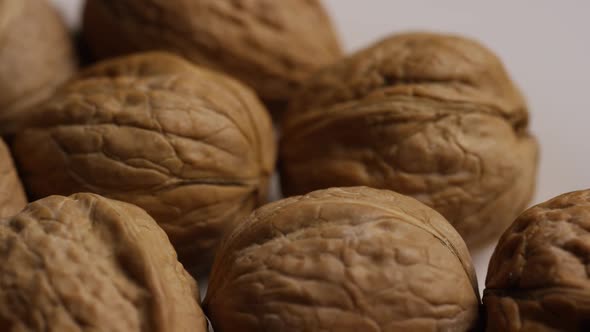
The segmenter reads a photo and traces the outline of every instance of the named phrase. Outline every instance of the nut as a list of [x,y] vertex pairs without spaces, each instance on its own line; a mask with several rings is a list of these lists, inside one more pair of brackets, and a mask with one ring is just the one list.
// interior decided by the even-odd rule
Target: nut
[[143,0],[88,0],[85,8],[83,22],[85,39],[93,53],[100,58],[138,51],[165,50],[180,54],[195,63],[228,73],[249,85],[268,103],[280,110],[292,93],[311,72],[324,65],[335,61],[341,54],[340,47],[328,17],[319,0],[234,0],[230,1],[208,0],[171,0],[165,1]]
[[484,302],[488,315],[488,331],[588,331],[590,327],[590,283],[588,262],[590,261],[590,189],[564,194],[529,209],[520,215],[499,241],[489,265],[484,296]]
[[478,314],[479,297],[476,277],[467,248],[459,235],[442,216],[415,200],[392,192],[361,187],[323,189],[303,196],[289,198],[261,207],[226,237],[215,259],[204,308],[216,332],[235,331],[465,331],[475,326]]
[[111,60],[87,69],[35,112],[30,128],[15,137],[14,152],[21,169],[23,181],[34,198],[55,194],[67,195],[87,191],[135,204],[145,209],[164,229],[178,252],[180,260],[189,270],[197,272],[209,265],[220,236],[266,199],[267,183],[274,166],[275,146],[270,118],[253,93],[241,84],[219,74],[198,68],[176,56],[162,53],[149,53]]
[[23,212],[9,219],[0,220],[0,325],[3,331],[167,331],[206,331],[206,321],[198,303],[199,297],[197,285],[177,260],[176,255],[166,235],[146,212],[135,206],[96,195],[83,193],[68,197],[52,196],[30,204]]
[[14,215],[24,208],[27,203],[27,200],[21,183],[13,164],[13,162],[9,150],[1,138],[0,141],[0,218]]
[[481,246],[496,238],[527,205],[533,192],[537,165],[537,143],[527,132],[528,115],[524,100],[509,78],[500,61],[488,50],[474,41],[459,37],[424,33],[411,33],[392,37],[320,71],[308,80],[285,115],[281,148],[281,171],[284,193],[291,195],[301,194],[320,188],[360,185],[393,190],[413,197],[432,207],[448,219],[463,237],[470,248]]
[[0,135],[13,133],[19,129],[20,123],[26,115],[26,109],[49,97],[57,87],[73,74],[76,67],[76,61],[71,40],[66,28],[57,13],[46,0],[0,1]]

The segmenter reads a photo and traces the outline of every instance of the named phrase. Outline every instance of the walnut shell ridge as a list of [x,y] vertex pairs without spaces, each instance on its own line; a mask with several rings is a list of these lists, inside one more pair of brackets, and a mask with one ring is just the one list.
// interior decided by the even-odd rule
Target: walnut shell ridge
[[206,320],[198,304],[199,296],[196,283],[177,260],[175,252],[166,235],[146,212],[135,206],[91,194],[82,193],[68,197],[52,196],[30,204],[25,210],[12,218],[0,220],[0,330],[5,331],[111,331],[116,332],[151,331],[166,332],[187,331],[206,332]]
[[47,0],[5,0],[0,2],[0,135],[11,134],[20,129],[21,123],[27,115],[27,109],[49,97],[57,87],[67,80],[76,71],[77,63],[73,45],[66,27],[56,11]]
[[339,43],[329,18],[319,0],[253,0],[235,0],[229,1],[207,0],[88,0],[84,11],[83,30],[86,41],[95,55],[102,58],[139,51],[162,50],[180,54],[195,63],[224,72],[244,82],[253,88],[264,101],[278,110],[309,75],[318,68],[336,60],[341,54]]
[[528,114],[524,99],[509,77],[499,59],[490,51],[475,41],[455,36],[426,33],[407,33],[388,38],[314,74],[294,98],[284,118],[280,152],[282,189],[286,195],[296,195],[322,188],[359,185],[392,190],[416,198],[445,216],[464,238],[470,249],[482,246],[499,237],[510,223],[527,205],[534,191],[538,154],[536,140],[527,132]]
[[442,216],[416,200],[393,192],[362,187],[348,187],[315,191],[304,196],[291,197],[261,207],[224,239],[214,263],[203,308],[216,331],[352,331],[468,331],[477,325],[479,298],[476,277],[467,248],[460,236]]
[[13,162],[10,152],[4,141],[0,138],[0,218],[12,216],[17,213],[25,207],[27,203],[27,199]]
[[180,261],[192,272],[208,268],[221,235],[266,200],[268,179],[273,172],[275,157],[275,144],[270,117],[253,92],[241,84],[220,74],[199,68],[176,56],[164,53],[146,53],[105,61],[86,70],[56,93],[44,106],[36,109],[27,129],[15,137],[13,148],[25,185],[32,196],[41,197],[53,194],[67,195],[78,192],[92,192],[138,205],[146,210],[166,232],[178,253]]
[[501,238],[490,261],[484,294],[484,303],[488,316],[487,331],[514,331],[586,331],[590,329],[590,283],[588,261],[590,261],[590,189],[563,194],[529,209],[519,216]]

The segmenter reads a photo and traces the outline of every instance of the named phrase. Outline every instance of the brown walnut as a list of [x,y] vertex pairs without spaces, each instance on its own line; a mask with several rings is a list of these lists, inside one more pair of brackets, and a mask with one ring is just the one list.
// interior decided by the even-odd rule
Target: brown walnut
[[165,234],[145,211],[133,205],[108,199],[92,194],[77,194],[70,197],[52,196],[30,204],[23,212],[9,219],[0,220],[0,331],[100,331],[125,332],[143,331],[166,332],[189,331],[206,332],[206,321],[198,304],[199,296],[196,284],[177,259],[174,250]]
[[86,4],[83,23],[85,39],[93,53],[100,58],[140,51],[155,50],[165,50],[180,54],[194,63],[222,71],[241,80],[252,87],[264,101],[278,110],[307,76],[321,66],[335,61],[341,54],[340,47],[328,17],[319,0],[164,0],[89,0]]
[[37,103],[50,96],[56,88],[72,75],[76,68],[76,62],[72,42],[65,26],[55,10],[46,0],[5,0],[0,2],[0,134],[10,134],[19,129],[20,122],[26,115],[26,110]]
[[275,145],[270,117],[252,91],[239,83],[222,75],[195,66],[177,56],[160,53],[148,53],[115,59],[98,64],[84,71],[35,112],[30,128],[16,136],[13,146],[26,188],[35,197],[88,191],[135,204],[145,209],[168,234],[179,255],[180,261],[191,271],[208,267],[221,235],[266,200],[268,179],[274,167]]
[[488,315],[487,330],[507,332],[520,331],[590,331],[590,189],[564,194],[529,209],[520,215],[499,241],[489,265],[484,296],[484,302]]
[[475,327],[478,315],[479,296],[476,277],[467,248],[460,236],[442,216],[416,200],[393,192],[362,187],[351,187],[322,190],[272,203],[257,210],[226,237],[216,256],[204,305],[204,309],[216,332],[239,331],[342,331],[386,332],[391,331],[466,331]]
[[333,65],[319,71],[306,82],[285,115],[280,153],[283,190],[286,195],[302,194],[320,188],[360,185],[393,190],[416,198],[444,215],[464,238],[470,248],[478,247],[496,238],[526,206],[533,194],[537,164],[537,143],[527,132],[528,113],[523,98],[508,76],[499,59],[486,48],[474,41],[459,37],[426,33],[409,33],[388,38]]
[[15,168],[8,148],[2,139],[0,139],[0,218],[12,216],[24,208],[27,203],[27,200],[21,183]]

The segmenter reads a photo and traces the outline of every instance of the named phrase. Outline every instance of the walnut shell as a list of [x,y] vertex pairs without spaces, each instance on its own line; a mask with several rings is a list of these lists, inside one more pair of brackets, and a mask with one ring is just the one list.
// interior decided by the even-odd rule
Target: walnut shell
[[448,219],[463,237],[470,248],[481,246],[496,238],[527,205],[533,193],[537,166],[537,143],[527,132],[527,110],[524,100],[508,76],[498,58],[477,42],[459,37],[424,33],[410,33],[389,38],[334,65],[321,70],[307,81],[285,115],[280,153],[283,190],[286,195],[302,194],[320,188],[360,185],[393,190],[413,197],[432,207]]
[[564,194],[529,209],[520,215],[499,241],[489,265],[484,296],[484,302],[488,315],[487,331],[590,331],[590,283],[588,262],[590,261],[590,189]]
[[0,218],[12,216],[22,210],[27,205],[27,200],[21,183],[14,166],[10,152],[2,139],[0,139]]
[[187,331],[206,332],[206,321],[198,304],[199,296],[196,283],[177,260],[176,255],[166,235],[146,212],[135,206],[90,194],[77,194],[70,197],[52,196],[30,204],[23,212],[9,219],[0,220],[0,330],[5,331],[153,331],[166,332]]
[[341,50],[328,16],[319,0],[234,0],[230,1],[208,0],[169,0],[165,1],[145,0],[88,0],[84,11],[83,28],[85,39],[93,53],[100,58],[138,51],[165,50],[180,54],[197,64],[206,66],[232,75],[249,85],[270,105],[281,107],[308,75],[319,67],[334,61],[340,56]]
[[13,146],[26,188],[35,197],[88,191],[135,204],[145,209],[168,234],[179,255],[180,260],[188,269],[196,271],[209,265],[221,235],[266,200],[268,178],[274,169],[275,145],[270,117],[253,93],[248,88],[224,76],[196,67],[179,57],[162,53],[148,53],[106,61],[84,71],[35,112],[30,128],[16,136]]
[[389,191],[358,187],[322,190],[272,203],[257,210],[225,239],[215,260],[205,301],[204,308],[216,332],[233,331],[435,331],[466,331],[475,326],[478,314],[479,297],[476,277],[467,248],[459,235],[442,216],[415,200]]
[[12,133],[19,129],[20,122],[25,115],[26,109],[49,97],[55,89],[73,74],[76,68],[76,62],[73,45],[64,23],[55,10],[46,0],[6,0],[0,2],[0,135]]

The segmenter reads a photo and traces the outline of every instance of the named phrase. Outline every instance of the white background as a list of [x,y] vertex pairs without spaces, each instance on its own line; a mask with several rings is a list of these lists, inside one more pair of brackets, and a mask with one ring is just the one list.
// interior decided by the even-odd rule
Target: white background
[[[346,50],[352,52],[390,34],[408,30],[427,30],[458,33],[478,39],[497,53],[501,58],[529,101],[532,132],[538,137],[541,147],[541,163],[535,202],[540,202],[564,192],[590,187],[590,19],[590,1],[584,0],[508,0],[486,1],[460,0],[408,0],[404,1],[382,0],[324,0],[339,31]],[[77,25],[81,0],[54,0],[64,11],[66,18],[71,25]],[[473,255],[482,289],[491,248]]]

